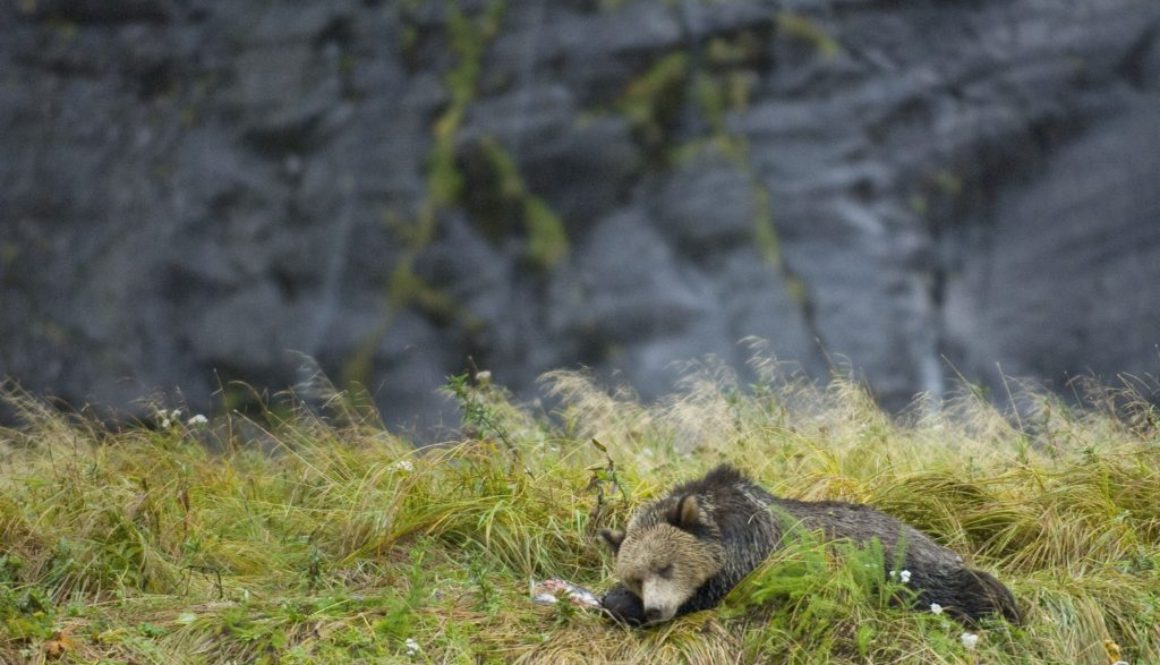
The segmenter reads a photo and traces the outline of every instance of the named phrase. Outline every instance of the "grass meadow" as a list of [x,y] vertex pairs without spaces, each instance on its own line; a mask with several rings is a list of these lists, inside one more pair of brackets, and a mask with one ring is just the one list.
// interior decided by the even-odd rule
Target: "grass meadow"
[[[0,663],[1049,663],[1093,665],[1160,663],[1160,434],[1157,411],[1130,391],[1088,389],[1080,407],[1036,391],[1018,391],[1001,407],[970,389],[942,403],[919,400],[908,414],[888,415],[854,382],[837,380],[825,387],[778,374],[773,363],[757,363],[757,385],[740,387],[732,373],[707,363],[691,369],[673,396],[644,405],[630,393],[604,389],[583,373],[556,372],[544,377],[545,403],[519,404],[484,375],[451,379],[447,389],[463,409],[464,425],[453,441],[421,448],[385,429],[364,395],[329,390],[308,404],[287,395],[250,414],[223,413],[203,419],[166,409],[150,422],[110,427],[9,387],[4,396],[21,424],[0,431]],[[720,608],[645,630],[626,629],[566,602],[545,606],[531,603],[530,584],[555,576],[600,592],[611,584],[611,557],[598,545],[597,530],[622,524],[636,505],[723,461],[733,462],[780,496],[865,502],[924,530],[1012,588],[1027,619],[1020,627],[995,620],[974,630],[974,645],[946,615],[903,609],[895,599],[907,589],[865,575],[871,552],[804,544],[785,548],[734,590]]]

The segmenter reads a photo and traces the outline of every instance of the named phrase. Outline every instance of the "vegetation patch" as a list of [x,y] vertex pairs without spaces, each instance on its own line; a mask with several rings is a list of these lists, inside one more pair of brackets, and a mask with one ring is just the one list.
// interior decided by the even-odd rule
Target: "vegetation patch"
[[618,105],[618,109],[630,122],[637,140],[644,148],[645,153],[657,158],[663,157],[666,146],[671,145],[669,134],[680,113],[686,92],[686,84],[689,74],[690,56],[682,51],[675,51],[658,59],[643,73],[629,83]]
[[[420,450],[385,430],[363,396],[333,395],[322,412],[292,401],[257,416],[173,417],[111,432],[81,416],[59,413],[25,394],[6,394],[23,425],[0,431],[0,661],[268,663],[421,662],[1069,663],[1108,665],[1110,653],[1127,663],[1160,662],[1160,440],[1152,405],[1117,398],[1073,409],[1048,396],[1029,394],[1017,419],[967,391],[958,399],[896,419],[883,414],[860,387],[840,380],[827,389],[773,375],[776,364],[758,359],[761,382],[742,391],[728,371],[710,365],[690,374],[678,393],[651,406],[599,387],[581,373],[551,373],[545,384],[560,405],[551,415],[517,403],[484,375],[453,378],[448,389],[465,410],[463,438]],[[1022,627],[994,621],[967,630],[938,611],[906,610],[906,579],[881,580],[882,550],[829,546],[807,539],[779,551],[732,592],[721,607],[651,629],[626,630],[566,603],[543,607],[530,602],[530,583],[556,576],[598,591],[611,584],[610,559],[597,544],[597,529],[621,526],[637,505],[725,460],[739,465],[775,494],[868,503],[924,530],[1012,588],[1027,618]]]
[[[444,325],[461,317],[468,328],[479,325],[450,296],[424,281],[415,271],[416,260],[435,238],[440,212],[460,201],[463,189],[463,177],[456,164],[456,138],[469,105],[475,96],[485,50],[498,32],[506,6],[504,0],[490,0],[476,16],[467,15],[455,0],[447,0],[446,40],[456,63],[443,77],[450,101],[431,127],[433,143],[427,159],[426,197],[413,220],[392,216],[387,219],[390,229],[404,242],[405,250],[396,261],[386,293],[387,314],[344,363],[343,379],[346,384],[367,383],[372,372],[373,356],[398,312],[414,305],[437,324]],[[419,38],[412,27],[405,27],[403,37],[404,52],[410,52]],[[418,3],[408,0],[399,8],[405,13],[416,10]]]
[[784,11],[778,14],[776,18],[776,24],[779,31],[788,37],[802,42],[812,47],[824,58],[833,58],[842,52],[842,46],[822,28],[805,16],[794,12]]
[[464,194],[464,204],[479,222],[484,232],[493,242],[497,242],[512,232],[513,228],[522,228],[526,240],[524,254],[528,262],[542,270],[551,269],[568,255],[569,245],[563,221],[542,198],[533,194],[528,190],[514,157],[496,140],[487,136],[476,143],[465,160],[469,165],[466,171],[472,184]]

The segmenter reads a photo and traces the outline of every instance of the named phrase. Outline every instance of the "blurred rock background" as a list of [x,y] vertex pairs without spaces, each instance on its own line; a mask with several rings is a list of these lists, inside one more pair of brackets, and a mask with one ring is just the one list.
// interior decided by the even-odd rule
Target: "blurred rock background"
[[237,379],[276,391],[298,381],[299,351],[315,358],[337,383],[359,382],[371,389],[390,424],[426,430],[455,421],[453,409],[432,392],[469,357],[519,394],[534,395],[536,376],[549,369],[586,365],[651,397],[671,389],[677,362],[712,354],[741,367],[751,351],[738,340],[762,336],[777,356],[820,378],[834,365],[856,372],[888,409],[903,408],[919,390],[941,395],[963,377],[999,389],[1000,374],[1031,377],[1063,391],[1075,375],[1156,374],[1160,336],[1160,3],[1135,0],[934,0],[896,3],[867,0],[335,0],[14,0],[0,4],[0,370],[31,391],[137,413],[141,396],[179,392],[195,409],[211,409],[211,393]]

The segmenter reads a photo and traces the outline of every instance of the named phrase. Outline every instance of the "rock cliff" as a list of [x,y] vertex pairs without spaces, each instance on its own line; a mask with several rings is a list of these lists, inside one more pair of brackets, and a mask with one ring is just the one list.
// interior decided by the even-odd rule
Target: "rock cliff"
[[276,390],[295,382],[300,352],[316,358],[333,378],[367,384],[390,422],[426,428],[454,418],[433,391],[470,356],[516,392],[530,393],[541,371],[584,364],[653,396],[671,387],[675,363],[711,353],[742,366],[747,335],[767,338],[774,354],[819,377],[835,365],[854,369],[889,409],[904,406],[917,391],[943,392],[957,371],[984,385],[998,386],[998,370],[1060,386],[1074,374],[1156,373],[1160,318],[1160,4],[1135,0],[792,1],[606,0],[372,1],[24,0],[0,5],[0,368],[35,392],[132,411],[141,395],[178,390],[195,408],[207,408],[211,393],[237,379]]

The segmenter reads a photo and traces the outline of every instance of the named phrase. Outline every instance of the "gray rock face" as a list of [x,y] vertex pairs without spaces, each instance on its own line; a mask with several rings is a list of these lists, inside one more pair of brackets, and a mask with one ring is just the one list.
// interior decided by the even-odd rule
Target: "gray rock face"
[[1018,376],[1066,378],[1093,374],[1110,377],[1122,372],[1150,373],[1148,359],[1156,360],[1160,343],[1160,298],[1152,286],[1160,282],[1160,154],[1137,147],[1160,145],[1160,114],[1144,111],[1119,117],[1058,150],[1026,187],[1002,193],[989,215],[991,233],[958,241],[963,250],[962,269],[947,283],[946,339],[956,358],[972,374],[998,380],[996,361],[1003,361],[1002,371]]
[[366,384],[391,424],[431,431],[455,422],[454,409],[432,391],[471,359],[524,396],[547,369],[585,365],[654,396],[671,389],[676,364],[711,353],[740,368],[748,357],[741,338],[764,337],[775,355],[820,378],[836,367],[864,378],[884,405],[901,409],[920,391],[943,392],[956,373],[998,389],[1001,371],[1061,387],[1075,375],[1156,375],[1160,327],[1160,4],[1130,0],[1015,0],[891,4],[849,0],[694,2],[255,2],[43,0],[0,4],[0,370],[33,391],[140,414],[142,396],[178,393],[195,409],[210,409],[212,393],[238,379],[274,391],[296,383],[303,353],[316,359],[336,381]]

